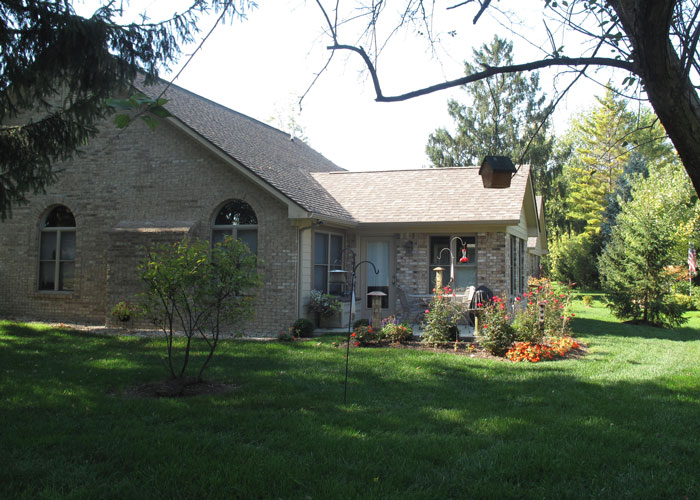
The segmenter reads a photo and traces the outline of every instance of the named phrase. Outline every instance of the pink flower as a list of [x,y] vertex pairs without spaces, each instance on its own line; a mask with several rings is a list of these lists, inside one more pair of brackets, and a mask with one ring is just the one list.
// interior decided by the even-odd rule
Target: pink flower
[[425,314],[429,314],[430,312],[429,308],[428,310],[427,308],[425,311]]
[[515,299],[516,301],[520,301],[521,299],[521,297],[516,297]]
[[483,305],[480,301],[478,304],[477,302],[477,307],[482,307]]

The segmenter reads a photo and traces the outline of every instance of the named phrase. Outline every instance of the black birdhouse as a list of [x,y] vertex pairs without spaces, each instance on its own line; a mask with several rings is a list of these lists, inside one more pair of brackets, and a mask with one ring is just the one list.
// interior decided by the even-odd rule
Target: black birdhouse
[[512,177],[517,171],[511,159],[505,156],[486,156],[483,161],[478,174],[481,175],[483,184],[485,188],[506,188],[510,187]]

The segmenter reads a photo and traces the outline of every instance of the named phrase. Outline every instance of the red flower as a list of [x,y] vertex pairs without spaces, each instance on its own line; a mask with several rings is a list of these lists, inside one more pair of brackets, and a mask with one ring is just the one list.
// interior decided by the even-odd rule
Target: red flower
[[354,331],[351,335],[351,337],[356,337],[357,335]]
[[429,308],[428,310],[427,308],[425,311],[425,314],[429,314],[430,312]]
[[355,346],[358,347],[359,347],[360,343],[359,345],[359,342],[355,342]]
[[372,331],[373,331],[371,327],[368,327],[368,333],[372,333]]
[[477,302],[477,307],[482,307],[483,305],[480,301],[478,304]]
[[573,313],[570,315],[573,317],[576,315]]
[[516,301],[520,301],[521,299],[521,297],[516,297],[515,299]]

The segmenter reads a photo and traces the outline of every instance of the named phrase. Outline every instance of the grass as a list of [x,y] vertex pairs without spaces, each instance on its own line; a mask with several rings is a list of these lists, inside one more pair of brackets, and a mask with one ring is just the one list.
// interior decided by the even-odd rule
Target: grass
[[164,378],[166,372],[160,361],[165,345],[158,339],[96,336],[42,326],[0,322],[0,497],[5,498],[610,498],[699,498],[700,453],[700,313],[693,313],[686,328],[665,330],[620,324],[596,301],[593,308],[578,307],[574,324],[576,336],[589,346],[589,354],[582,359],[534,364],[521,364],[419,351],[383,349],[352,349],[348,404],[343,404],[344,350],[334,346],[338,336],[293,343],[224,342],[205,376],[238,385],[233,393],[182,399],[141,399],[124,397],[122,391],[136,384]]

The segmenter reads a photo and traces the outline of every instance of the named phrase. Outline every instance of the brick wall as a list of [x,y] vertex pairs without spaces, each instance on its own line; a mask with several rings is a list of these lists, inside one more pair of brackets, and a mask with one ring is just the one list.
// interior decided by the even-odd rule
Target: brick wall
[[[84,153],[70,162],[56,166],[60,179],[43,194],[31,196],[29,205],[14,208],[13,218],[0,223],[0,316],[7,317],[103,324],[114,302],[131,299],[136,291],[136,264],[143,256],[143,246],[151,241],[172,240],[186,234],[208,238],[211,219],[225,201],[236,198],[246,201],[256,212],[258,219],[258,253],[264,284],[257,303],[255,320],[246,327],[246,333],[275,335],[296,319],[295,298],[297,255],[297,232],[288,219],[286,206],[243,176],[227,163],[165,121],[153,132],[138,120],[125,130],[118,132],[111,123],[103,127],[104,132],[86,147]],[[76,221],[76,283],[74,292],[37,292],[40,221],[49,209],[58,204],[66,205],[73,213]],[[136,228],[153,228],[152,232],[138,232]]]
[[509,263],[508,254],[508,239],[506,234],[501,232],[495,232],[491,233],[477,233],[477,269],[478,283],[483,284],[490,288],[495,295],[501,295],[508,290]]
[[[400,233],[396,243],[396,284],[404,289],[409,293],[428,293],[429,243],[430,233]],[[477,233],[477,284],[489,287],[498,296],[507,290],[507,271],[508,261],[506,257],[506,234],[502,232]],[[444,276],[449,280],[449,270]],[[470,231],[463,231],[466,235]],[[397,309],[400,307],[397,300]]]

